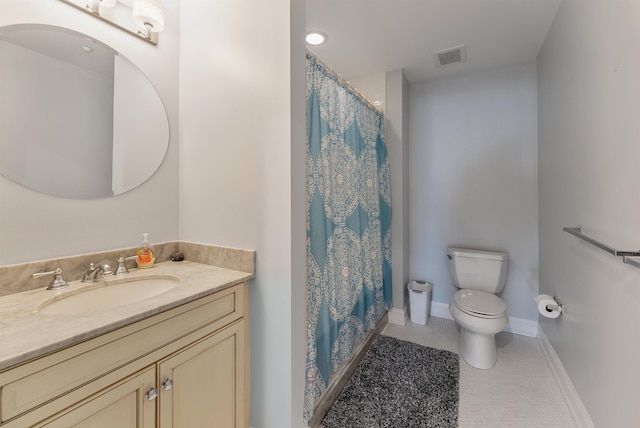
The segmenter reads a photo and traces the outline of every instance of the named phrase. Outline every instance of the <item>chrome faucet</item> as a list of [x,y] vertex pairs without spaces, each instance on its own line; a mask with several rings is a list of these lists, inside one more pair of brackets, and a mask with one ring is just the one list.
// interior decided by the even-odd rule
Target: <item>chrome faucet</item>
[[90,263],[89,268],[84,272],[82,277],[81,282],[86,283],[90,283],[97,282],[103,279],[103,274],[111,274],[112,270],[108,264],[100,265],[95,265],[94,263]]

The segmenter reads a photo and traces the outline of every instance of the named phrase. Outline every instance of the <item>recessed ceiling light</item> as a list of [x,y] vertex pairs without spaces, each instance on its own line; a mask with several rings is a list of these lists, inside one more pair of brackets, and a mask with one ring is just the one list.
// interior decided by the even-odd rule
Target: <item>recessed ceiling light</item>
[[308,44],[316,46],[325,43],[328,39],[326,35],[320,32],[314,32],[316,31],[312,32],[308,32],[306,36],[306,41]]

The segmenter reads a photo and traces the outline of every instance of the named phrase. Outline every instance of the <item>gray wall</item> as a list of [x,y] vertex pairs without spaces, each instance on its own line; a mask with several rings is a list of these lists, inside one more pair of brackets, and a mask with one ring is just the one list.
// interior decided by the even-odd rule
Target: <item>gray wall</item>
[[385,94],[385,115],[386,121],[385,126],[386,142],[390,164],[392,201],[392,262],[393,274],[392,285],[393,309],[389,318],[390,322],[404,323],[404,315],[403,311],[406,304],[406,285],[409,280],[409,186],[408,178],[409,170],[409,138],[408,119],[409,85],[403,71],[399,69],[386,73]]
[[508,278],[502,297],[507,305],[511,331],[535,336],[537,329],[537,312],[533,299],[538,294],[537,137],[537,93],[535,64],[524,64],[460,77],[413,84],[410,93],[410,272],[412,278],[434,282],[434,315],[449,316],[447,306],[456,290],[452,284],[448,270],[446,251],[449,244],[507,251],[510,256]]
[[557,320],[541,319],[541,325],[597,427],[637,427],[640,416],[638,399],[640,344],[637,328],[640,323],[640,269],[623,264],[621,258],[612,256],[561,231],[563,227],[581,224],[585,233],[621,249],[638,249],[640,245],[640,195],[636,184],[640,159],[640,57],[637,50],[640,37],[640,3],[636,1],[564,0],[538,59],[540,203],[540,292],[558,296],[566,306],[567,313]]
[[251,285],[251,425],[256,428],[305,426],[302,419],[305,371],[305,276],[304,267],[306,243],[305,199],[305,140],[304,5],[302,1],[277,0],[266,2],[243,0],[224,2],[197,0],[181,0],[180,115],[180,237],[185,240],[257,250],[256,278]]

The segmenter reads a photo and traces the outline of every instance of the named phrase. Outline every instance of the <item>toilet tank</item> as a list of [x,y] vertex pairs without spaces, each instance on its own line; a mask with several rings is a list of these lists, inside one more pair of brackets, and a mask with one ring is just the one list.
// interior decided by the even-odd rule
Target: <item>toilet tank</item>
[[465,288],[487,292],[495,294],[502,291],[506,281],[508,261],[508,253],[502,252],[455,247],[448,247],[448,260],[450,274],[454,284],[458,288]]

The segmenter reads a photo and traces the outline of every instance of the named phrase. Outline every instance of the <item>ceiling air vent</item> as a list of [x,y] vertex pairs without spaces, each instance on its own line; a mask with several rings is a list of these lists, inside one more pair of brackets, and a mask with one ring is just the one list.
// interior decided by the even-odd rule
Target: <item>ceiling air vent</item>
[[466,61],[466,49],[464,45],[451,48],[434,52],[433,53],[436,63],[437,67],[442,67],[464,62]]

